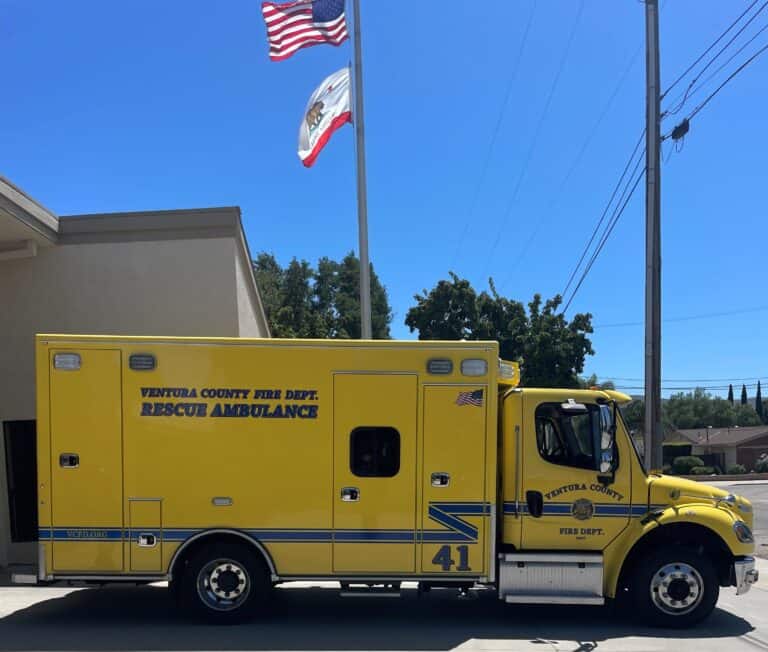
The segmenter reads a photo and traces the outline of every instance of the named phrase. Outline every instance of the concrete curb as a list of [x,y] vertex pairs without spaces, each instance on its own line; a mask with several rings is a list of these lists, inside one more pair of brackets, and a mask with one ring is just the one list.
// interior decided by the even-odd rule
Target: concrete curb
[[737,481],[741,482],[758,481],[763,481],[768,480],[768,473],[748,473],[750,474],[727,475],[728,474],[718,475],[705,475],[707,476],[697,475],[672,476],[701,482],[724,481]]

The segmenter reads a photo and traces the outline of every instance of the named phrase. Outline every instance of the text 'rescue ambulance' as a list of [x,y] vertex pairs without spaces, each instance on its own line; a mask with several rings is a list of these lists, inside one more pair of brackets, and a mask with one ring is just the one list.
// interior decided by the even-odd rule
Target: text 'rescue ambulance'
[[240,621],[264,608],[274,585],[295,580],[335,580],[344,590],[397,591],[402,581],[417,581],[421,589],[487,587],[509,603],[599,604],[619,598],[647,623],[684,626],[700,621],[714,609],[720,586],[734,586],[741,595],[756,581],[751,504],[744,498],[698,483],[646,472],[616,406],[630,398],[614,391],[518,388],[517,365],[499,361],[496,342],[324,341],[38,335],[36,344],[39,555],[38,574],[17,576],[17,581],[151,582],[169,580],[171,590],[186,607],[222,621]]

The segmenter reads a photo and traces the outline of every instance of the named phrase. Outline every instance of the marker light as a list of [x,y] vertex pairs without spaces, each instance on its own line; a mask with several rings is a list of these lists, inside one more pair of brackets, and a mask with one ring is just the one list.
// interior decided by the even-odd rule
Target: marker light
[[487,374],[488,370],[488,362],[484,359],[470,359],[472,358],[462,360],[461,365],[461,373],[466,376],[483,376]]
[[516,377],[516,368],[513,364],[500,360],[499,363],[499,375],[501,379],[508,380],[514,380]]
[[62,370],[79,370],[81,367],[81,358],[79,354],[75,353],[60,353],[54,355],[54,368]]
[[452,373],[453,369],[453,364],[450,359],[434,358],[427,361],[427,372],[434,375],[448,375]]

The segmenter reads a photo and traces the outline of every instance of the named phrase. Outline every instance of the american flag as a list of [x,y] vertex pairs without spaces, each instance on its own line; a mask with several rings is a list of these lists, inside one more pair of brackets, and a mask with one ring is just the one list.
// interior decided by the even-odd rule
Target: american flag
[[280,61],[288,58],[299,49],[318,44],[326,43],[338,46],[348,38],[344,8],[345,0],[299,0],[287,3],[262,2],[262,11],[266,24],[270,48],[269,55],[271,60]]
[[455,402],[458,406],[467,405],[477,406],[479,407],[483,405],[483,390],[479,389],[471,392],[459,392],[458,396]]

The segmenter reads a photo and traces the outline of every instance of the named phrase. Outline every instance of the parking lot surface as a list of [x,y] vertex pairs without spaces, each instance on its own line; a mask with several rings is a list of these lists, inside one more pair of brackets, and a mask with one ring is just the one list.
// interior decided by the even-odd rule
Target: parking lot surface
[[[88,589],[0,587],[0,650],[99,650],[116,651],[139,650],[228,650],[469,650],[606,651],[651,652],[658,650],[694,651],[768,650],[768,587],[762,579],[748,595],[736,597],[733,589],[723,589],[717,610],[708,621],[691,630],[663,630],[637,626],[609,608],[504,605],[490,591],[474,599],[458,600],[453,592],[434,591],[418,599],[416,591],[406,591],[403,598],[340,598],[336,592],[316,585],[302,590],[287,588],[278,590],[272,611],[244,626],[220,627],[189,621],[176,610],[163,586]],[[763,578],[768,574],[768,562],[760,561]]]

